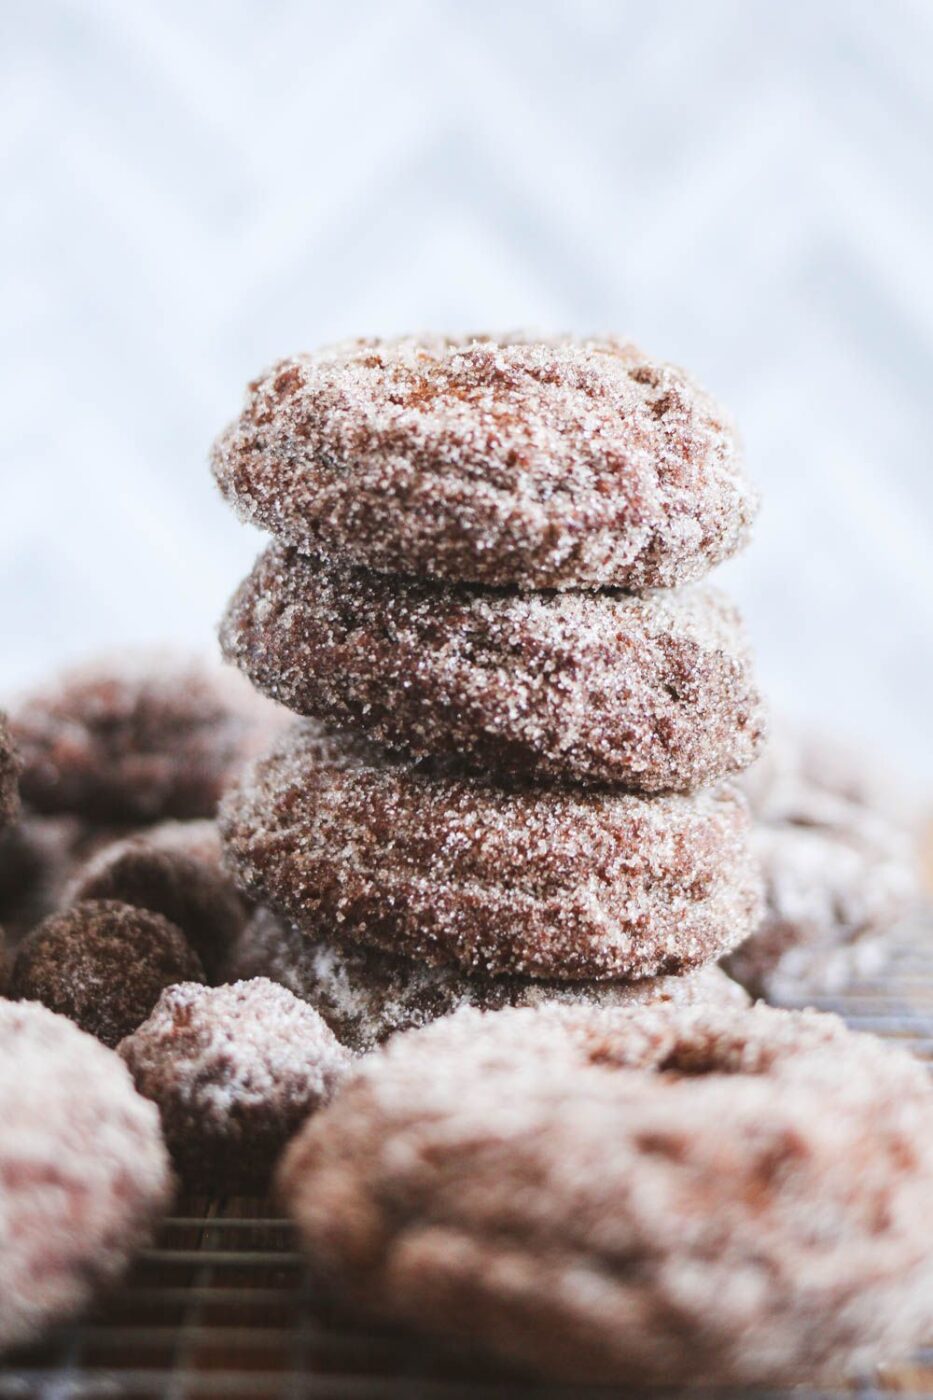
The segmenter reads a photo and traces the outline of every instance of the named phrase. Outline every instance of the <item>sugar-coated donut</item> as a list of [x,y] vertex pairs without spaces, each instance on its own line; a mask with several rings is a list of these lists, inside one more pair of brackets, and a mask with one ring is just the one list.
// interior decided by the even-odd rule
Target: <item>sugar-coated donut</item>
[[744,545],[756,508],[756,497],[745,477],[735,433],[719,406],[681,371],[618,339],[478,337],[355,341],[282,360],[250,385],[243,415],[215,443],[212,466],[221,489],[242,516],[307,552],[328,554],[377,571],[528,588],[613,586],[635,589],[670,586],[697,578]]
[[119,1057],[64,1018],[39,1005],[0,1001],[0,1351],[34,1338],[49,1324],[74,1314],[88,1302],[96,1288],[116,1278],[170,1201],[172,1181],[156,1110],[136,1092]]
[[119,1051],[141,1093],[158,1103],[164,1132],[176,1167],[186,1184],[211,1194],[222,1191],[264,1192],[280,1151],[308,1116],[328,1101],[352,1063],[353,1057],[336,1039],[317,1012],[283,987],[264,978],[211,988],[189,982],[166,989],[146,1021],[120,1044]]
[[115,900],[159,913],[181,930],[197,953],[210,980],[218,980],[247,918],[247,907],[222,866],[220,841],[215,821],[203,819],[185,822],[167,822],[103,846],[78,872],[65,893],[66,901]]
[[901,1050],[847,1030],[838,1018],[769,1008],[654,1007],[620,1010],[553,1007],[482,1013],[470,1009],[390,1041],[386,1051],[365,1059],[333,1104],[307,1126],[288,1150],[279,1173],[279,1188],[324,1279],[352,1309],[486,1347],[546,1375],[575,1383],[739,1385],[788,1382],[861,1368],[917,1344],[933,1314],[933,1093],[924,1068]]
[[355,737],[326,735],[312,721],[297,724],[268,755],[249,768],[223,801],[218,818],[229,864],[247,894],[315,935],[363,944],[472,971],[575,980],[649,977],[690,970],[717,958],[751,932],[760,914],[760,878],[749,845],[749,819],[744,801],[732,787],[648,798],[626,793],[501,785],[441,768],[421,767],[388,757]]
[[657,592],[643,598],[606,591],[522,594],[466,586],[406,581],[313,560],[283,546],[273,546],[259,561],[232,601],[220,632],[224,652],[262,691],[297,713],[317,716],[337,728],[352,728],[419,757],[456,753],[473,769],[577,782],[601,782],[643,792],[689,790],[715,781],[752,763],[764,739],[764,709],[753,680],[750,655],[737,611],[721,594],[706,588]]
[[275,707],[254,694],[234,673],[175,656],[145,653],[109,658],[67,671],[19,702],[12,715],[13,733],[23,759],[21,788],[24,799],[36,812],[74,813],[97,823],[149,823],[165,818],[211,817],[230,776],[246,758],[258,753],[280,722]]
[[264,909],[258,910],[242,933],[230,965],[228,980],[263,976],[281,984],[315,1008],[342,1042],[361,1054],[372,1051],[393,1033],[421,1026],[466,1006],[493,1011],[508,1006],[537,1006],[555,1002],[609,1007],[664,1003],[687,1005],[710,1002],[741,1007],[749,1004],[748,994],[719,967],[709,966],[681,975],[627,981],[561,981],[512,976],[467,975],[451,965],[436,966],[365,947],[309,936]]

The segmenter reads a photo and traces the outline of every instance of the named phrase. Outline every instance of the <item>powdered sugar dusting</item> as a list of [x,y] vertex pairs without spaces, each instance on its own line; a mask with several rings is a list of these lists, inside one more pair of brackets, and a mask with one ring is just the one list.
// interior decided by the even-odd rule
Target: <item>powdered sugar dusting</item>
[[860,758],[837,749],[831,766],[823,767],[808,745],[785,730],[742,780],[757,818],[754,841],[765,879],[766,911],[760,927],[728,960],[729,971],[755,994],[782,1001],[836,989],[857,974],[875,974],[890,956],[890,931],[920,899],[917,860],[911,835],[874,804],[887,792],[866,770]]
[[351,1053],[339,1043],[318,1013],[280,986],[262,977],[212,989],[188,982],[165,990],[148,1020],[118,1047],[141,1092],[159,1105],[165,1134],[177,1166],[187,1182],[205,1184],[208,1189],[264,1189],[277,1154],[302,1121],[330,1098],[352,1062]]

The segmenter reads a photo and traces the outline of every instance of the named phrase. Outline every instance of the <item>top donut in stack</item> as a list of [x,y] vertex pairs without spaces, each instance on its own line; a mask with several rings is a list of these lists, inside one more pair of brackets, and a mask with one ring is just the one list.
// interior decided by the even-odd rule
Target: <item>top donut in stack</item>
[[[644,976],[696,967],[744,937],[757,911],[757,889],[745,855],[746,817],[732,791],[694,792],[746,767],[760,749],[764,721],[739,616],[727,599],[695,581],[744,545],[757,505],[726,415],[682,372],[623,341],[470,337],[360,341],[283,361],[251,385],[243,414],[214,445],[214,475],[240,514],[277,536],[231,603],[222,627],[222,649],[263,691],[295,710],[355,736],[338,744],[301,730],[255,769],[223,816],[232,857],[247,886],[310,929],[331,926],[340,937],[478,970],[574,978]],[[274,873],[275,855],[287,850],[286,867]]]

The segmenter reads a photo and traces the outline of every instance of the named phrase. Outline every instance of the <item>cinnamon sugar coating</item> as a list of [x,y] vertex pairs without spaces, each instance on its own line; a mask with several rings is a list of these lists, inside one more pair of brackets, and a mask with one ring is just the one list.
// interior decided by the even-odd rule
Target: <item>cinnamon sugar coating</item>
[[933,1093],[923,1068],[903,1052],[816,1013],[672,1006],[618,1011],[566,1006],[482,1014],[471,1009],[391,1041],[383,1053],[365,1059],[333,1105],[306,1127],[287,1151],[278,1175],[280,1191],[321,1274],[352,1308],[486,1347],[547,1376],[575,1382],[720,1385],[788,1382],[858,1369],[917,1344],[933,1313]]
[[64,1015],[112,1048],[146,1018],[165,987],[185,979],[203,980],[202,964],[179,930],[160,915],[114,901],[87,900],[46,919],[19,945],[11,979],[11,995],[24,1000],[35,1000]]
[[65,894],[69,903],[87,900],[115,900],[161,914],[184,933],[212,980],[219,979],[232,947],[246,922],[248,909],[222,865],[219,835],[213,820],[167,822],[103,847],[78,873]]
[[361,1054],[374,1050],[392,1034],[425,1025],[465,1006],[494,1011],[506,1006],[536,1006],[558,1002],[600,1006],[622,1006],[664,1003],[687,1005],[709,1002],[737,1006],[748,1005],[748,995],[719,968],[711,966],[680,976],[648,978],[637,981],[564,982],[508,976],[494,978],[478,974],[467,976],[451,966],[433,966],[373,949],[311,937],[262,909],[257,910],[237,945],[228,975],[230,980],[264,976],[284,986],[316,1009],[342,1042]]
[[318,716],[337,727],[362,730],[380,742],[421,757],[454,752],[477,771],[603,782],[645,792],[694,789],[750,764],[764,737],[764,715],[738,613],[719,593],[705,589],[659,592],[644,598],[606,592],[518,594],[463,586],[405,581],[310,559],[279,545],[265,552],[232,601],[220,631],[223,651],[265,693],[298,713]]
[[729,972],[754,995],[782,1002],[836,990],[857,975],[874,975],[886,964],[891,950],[890,932],[920,900],[919,881],[907,840],[884,821],[842,800],[826,795],[810,807],[811,824],[759,823],[753,836],[765,883],[765,916],[751,936],[725,959]]
[[631,794],[522,786],[502,787],[437,766],[430,770],[390,758],[354,737],[326,735],[311,722],[296,725],[267,757],[254,764],[225,798],[218,818],[229,864],[248,895],[280,912],[312,935],[367,945],[472,971],[575,980],[647,977],[686,971],[711,961],[746,937],[760,914],[760,878],[749,848],[749,820],[744,802],[733,788],[648,799]]
[[216,442],[211,463],[220,488],[241,516],[303,550],[384,572],[528,588],[615,586],[631,589],[666,587],[698,578],[744,545],[758,502],[743,473],[736,435],[719,406],[681,371],[618,339],[474,337],[457,340],[436,337],[354,341],[282,360],[250,385],[243,414]]
[[96,1289],[115,1280],[136,1250],[147,1241],[152,1226],[169,1205],[173,1185],[156,1110],[135,1091],[128,1073],[116,1055],[66,1020],[41,1006],[0,1001],[0,1351],[30,1340],[51,1324],[74,1314],[88,1303]]
[[0,710],[0,833],[15,821],[19,810],[19,780],[21,764],[16,752],[6,715]]
[[166,817],[189,818],[212,815],[223,788],[244,760],[260,751],[279,722],[274,707],[258,697],[235,674],[175,657],[154,654],[102,660],[61,674],[53,683],[21,701],[12,717],[14,734],[23,758],[22,794],[37,812],[74,813],[97,822],[149,823]]
[[285,1145],[309,1115],[329,1100],[353,1062],[349,1051],[340,1045],[316,1011],[273,982],[261,978],[213,988],[187,983],[166,989],[148,1019],[118,1047],[120,1055],[129,1068],[139,1091],[158,1105],[166,1138],[176,1167],[186,1184],[213,1193],[219,1191],[266,1191],[273,1166]]
[[856,976],[876,974],[885,964],[893,948],[892,931],[920,902],[920,879],[914,837],[889,814],[899,810],[892,788],[839,747],[824,748],[783,732],[741,780],[756,819],[754,842],[765,880],[766,914],[753,935],[727,958],[728,971],[754,994],[776,1001],[797,1001],[836,990]]

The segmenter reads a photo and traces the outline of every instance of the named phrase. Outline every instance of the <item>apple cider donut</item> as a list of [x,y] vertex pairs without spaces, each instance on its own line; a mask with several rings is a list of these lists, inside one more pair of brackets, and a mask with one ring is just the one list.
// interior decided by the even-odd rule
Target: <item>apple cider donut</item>
[[435,966],[366,947],[309,936],[264,909],[258,909],[240,937],[227,974],[227,981],[264,977],[282,985],[317,1010],[341,1042],[360,1053],[372,1052],[393,1033],[418,1027],[470,1005],[485,1010],[563,1002],[607,1007],[665,1003],[688,1005],[711,1002],[736,1006],[749,1005],[749,995],[719,967],[705,966],[685,975],[647,978],[635,981],[561,981],[512,976],[467,975],[451,965]]
[[234,673],[189,659],[152,652],[105,659],[67,671],[20,701],[12,716],[14,736],[23,758],[22,796],[31,808],[41,813],[73,813],[96,823],[143,824],[168,818],[212,817],[221,791],[242,762],[259,752],[280,721],[275,707],[254,694]]
[[318,716],[336,728],[352,728],[418,757],[457,752],[471,768],[577,782],[602,782],[641,792],[691,790],[748,766],[764,741],[764,714],[738,612],[723,596],[709,588],[661,592],[645,597],[603,592],[527,594],[407,581],[314,560],[275,545],[259,561],[232,601],[220,632],[223,651],[264,692],[297,713]]
[[173,1184],[156,1108],[139,1095],[118,1056],[58,1014],[38,1005],[0,1001],[0,1352],[34,1338],[50,1324],[71,1316],[88,1303],[97,1287],[108,1284],[121,1273],[137,1248],[146,1242],[152,1226],[169,1205]]
[[549,1377],[583,1383],[727,1386],[786,1382],[865,1367],[921,1341],[933,1314],[933,1092],[923,1067],[904,1052],[816,1012],[671,1006],[616,1010],[554,1006],[483,1013],[470,1009],[390,1041],[385,1051],[364,1060],[331,1106],[309,1123],[285,1153],[278,1184],[323,1280],[352,1310],[488,1348]]
[[241,516],[306,552],[327,554],[377,571],[526,588],[617,587],[632,589],[666,587],[698,578],[744,545],[756,508],[756,497],[745,477],[735,431],[713,400],[681,371],[618,339],[531,339],[513,336],[354,341],[282,360],[250,385],[243,414],[215,443],[212,461],[217,482]]
[[650,977],[687,971],[715,959],[749,934],[760,914],[760,878],[749,845],[749,820],[744,799],[732,788],[650,798],[624,793],[493,784],[442,765],[413,765],[382,753],[356,737],[324,734],[312,721],[297,724],[268,755],[251,766],[222,803],[218,820],[229,864],[247,895],[291,919],[309,933],[481,972],[576,980]]

